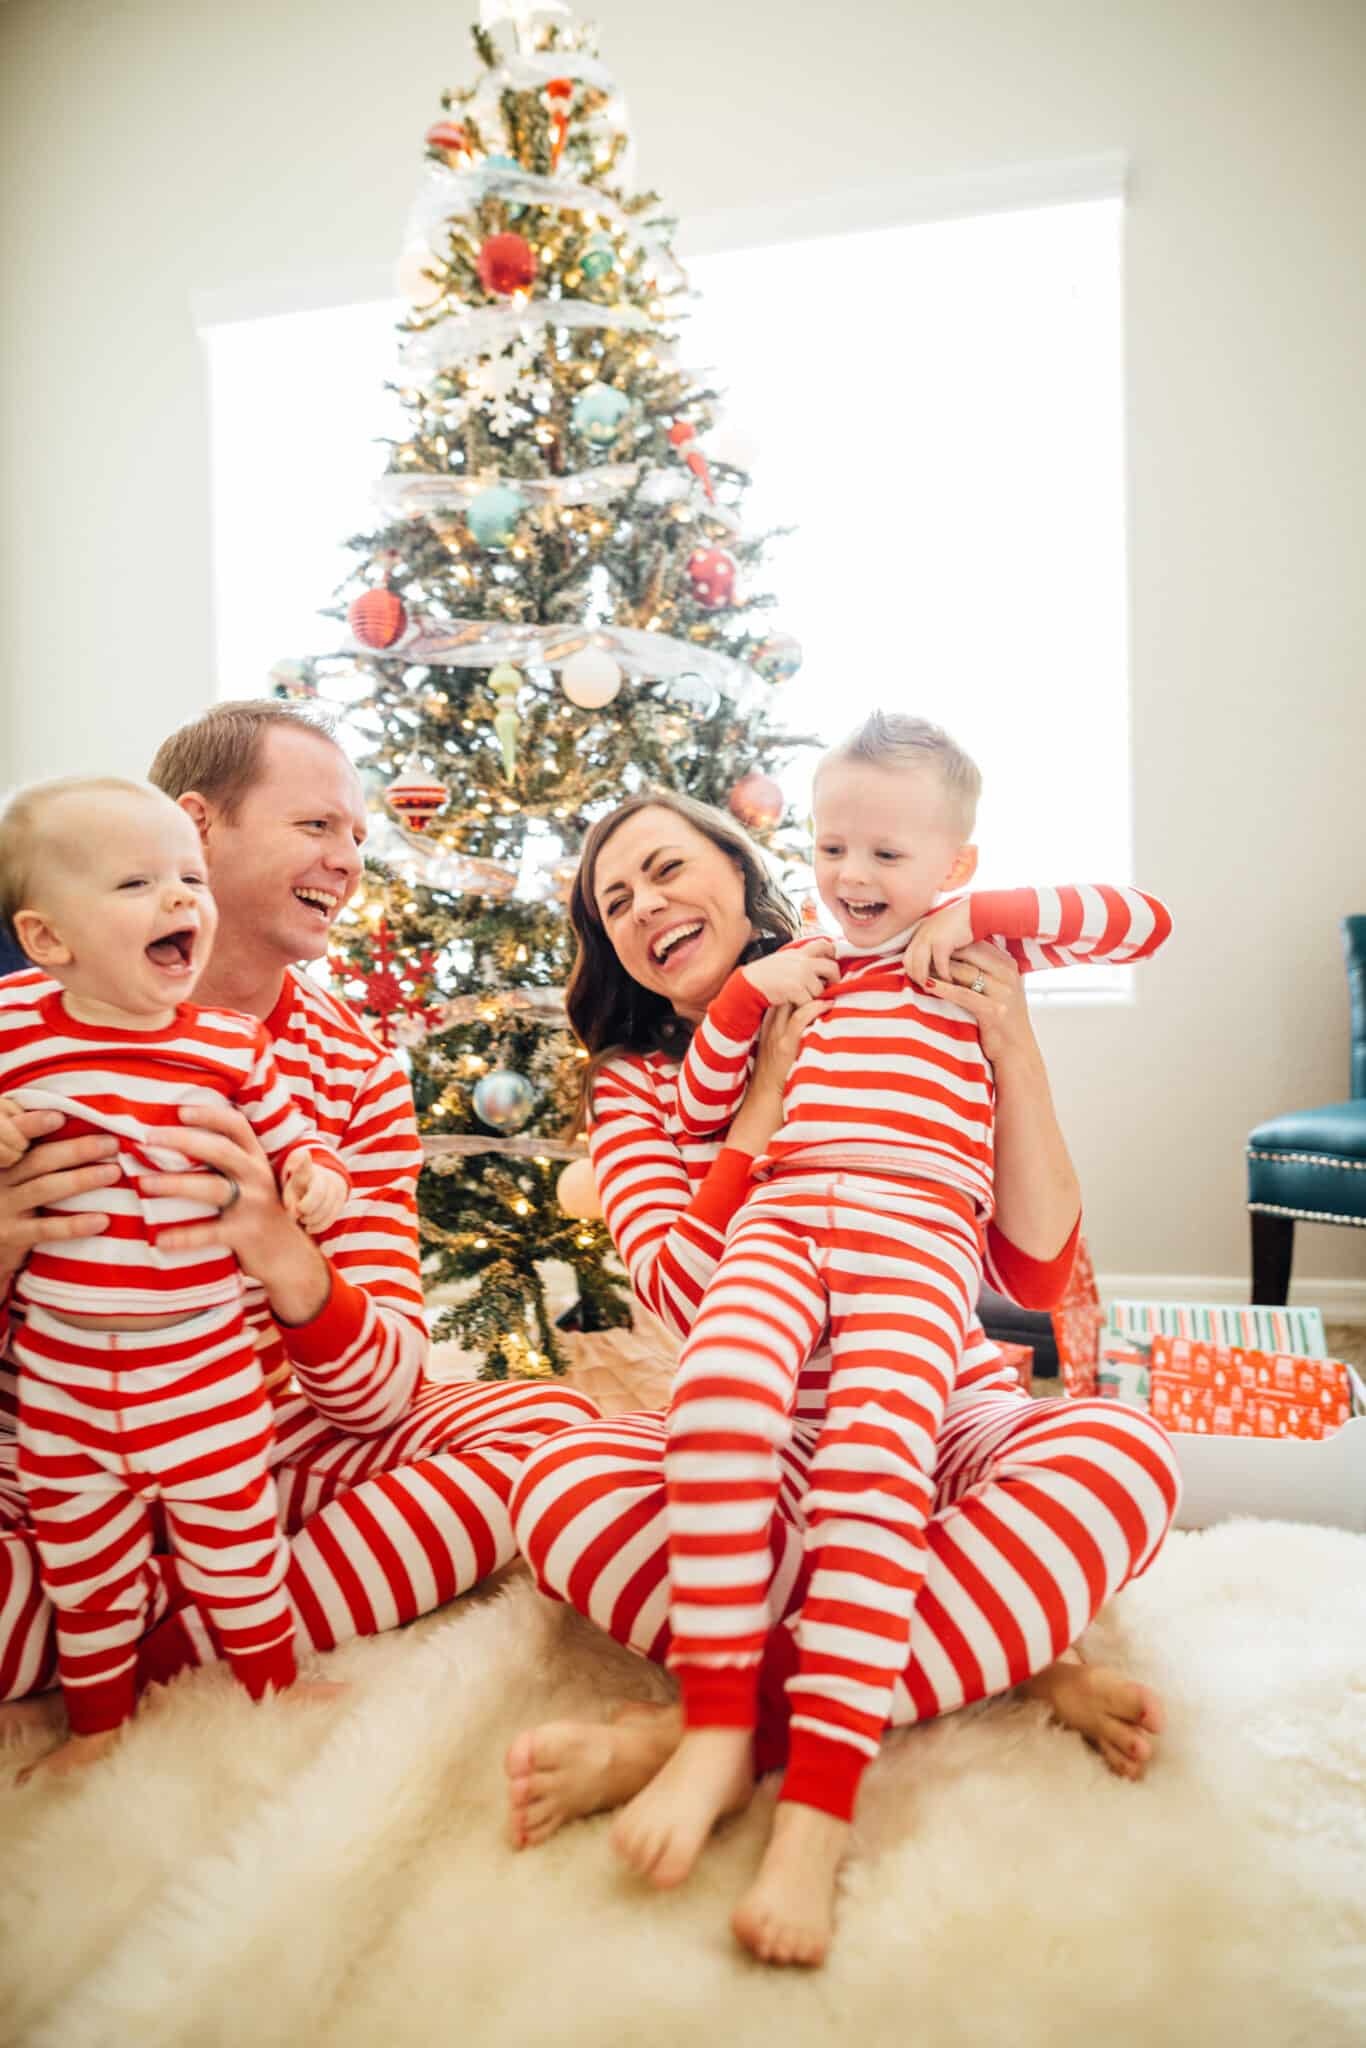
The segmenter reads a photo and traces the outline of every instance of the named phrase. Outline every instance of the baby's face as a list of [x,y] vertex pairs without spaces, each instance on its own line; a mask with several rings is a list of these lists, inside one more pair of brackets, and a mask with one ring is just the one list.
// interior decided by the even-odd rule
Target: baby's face
[[190,818],[171,801],[114,792],[59,798],[67,813],[56,820],[59,847],[44,864],[36,892],[40,907],[69,958],[53,962],[53,972],[72,996],[139,1017],[164,1014],[190,997],[209,956],[217,924],[217,911],[208,888],[198,834]]
[[956,865],[964,847],[963,836],[934,772],[838,761],[820,771],[814,794],[814,866],[820,898],[852,943],[871,949],[891,939],[929,912],[940,894],[953,885]]

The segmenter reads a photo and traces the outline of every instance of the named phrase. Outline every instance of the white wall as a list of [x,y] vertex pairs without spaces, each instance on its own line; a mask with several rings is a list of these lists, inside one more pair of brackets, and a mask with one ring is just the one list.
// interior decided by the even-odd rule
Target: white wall
[[[1366,151],[1362,96],[1366,11],[1352,0],[858,0],[838,12],[758,0],[600,0],[604,52],[628,91],[645,174],[685,219],[899,177],[1125,150],[1133,166],[1127,293],[1136,875],[1175,904],[1180,937],[1142,980],[1134,1009],[1048,1012],[1040,1026],[1085,1185],[1097,1264],[1109,1272],[1235,1276],[1245,1268],[1242,1143],[1252,1121],[1345,1092],[1346,1017],[1336,918],[1366,905],[1366,703],[1360,535],[1366,523],[1366,437],[1357,360],[1366,311],[1359,215]],[[392,256],[440,86],[470,75],[463,10],[424,0],[212,0],[11,0],[0,8],[0,171],[7,202],[3,601],[8,769],[19,776],[83,768],[140,771],[162,731],[210,698],[209,542],[203,376],[188,310],[192,291],[384,264]],[[1366,1233],[1301,1229],[1302,1274],[1366,1278]],[[834,383],[793,427],[830,446],[856,428]],[[850,319],[878,319],[874,289],[850,300]],[[887,335],[888,401],[895,402],[897,336]]]

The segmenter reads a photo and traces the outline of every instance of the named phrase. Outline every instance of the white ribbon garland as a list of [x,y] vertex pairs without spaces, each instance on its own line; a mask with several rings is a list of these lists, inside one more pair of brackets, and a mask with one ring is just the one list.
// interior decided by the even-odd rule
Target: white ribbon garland
[[[458,619],[443,623],[418,619],[416,631],[396,647],[383,650],[384,656],[413,665],[488,668],[505,661],[520,667],[555,667],[591,644],[611,652],[627,675],[640,679],[698,676],[726,695],[738,698],[755,680],[749,666],[732,657],[661,633],[604,625],[591,627]],[[353,651],[373,655],[374,651],[353,643]]]
[[440,1171],[440,1161],[453,1161],[449,1171],[455,1171],[454,1162],[472,1155],[493,1153],[516,1157],[552,1160],[574,1160],[588,1157],[585,1147],[555,1140],[532,1137],[488,1138],[472,1135],[424,1137],[421,1142],[424,1156]]
[[659,234],[649,230],[606,193],[588,185],[487,163],[460,170],[431,163],[411,209],[405,233],[405,245],[424,240],[432,248],[431,230],[492,196],[563,211],[578,211],[602,219],[630,237],[654,263],[659,289],[672,290],[686,286],[686,275]]
[[566,505],[605,505],[639,485],[642,500],[652,506],[692,499],[696,513],[734,534],[739,533],[739,517],[730,509],[706,499],[690,474],[661,469],[643,470],[639,464],[606,464],[592,470],[553,478],[476,477],[396,471],[383,477],[372,486],[372,494],[381,509],[394,518],[415,518],[448,511],[464,512],[470,502],[497,481],[517,491],[530,502]]
[[400,365],[403,375],[418,378],[436,373],[475,356],[496,352],[524,332],[529,340],[540,327],[624,329],[630,331],[651,330],[656,324],[649,315],[630,305],[604,306],[578,300],[541,298],[525,300],[515,304],[465,309],[444,317],[426,329],[406,334],[400,349]]

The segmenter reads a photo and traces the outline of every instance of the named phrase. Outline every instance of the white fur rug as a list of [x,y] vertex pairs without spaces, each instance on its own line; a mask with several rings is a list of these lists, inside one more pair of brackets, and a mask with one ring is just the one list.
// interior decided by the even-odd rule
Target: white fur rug
[[517,1728],[548,1715],[601,1712],[624,1692],[661,1697],[662,1679],[535,1595],[525,1577],[401,1636],[352,1646],[328,1662],[353,1688],[341,1704],[252,1706],[215,1672],[190,1677],[157,1698],[112,1759],[79,1781],[0,1791],[0,2041],[22,2048],[204,2048],[319,2043],[331,2048],[710,2048],[885,2048],[1165,2048],[1359,2048],[1366,2035],[1366,1539],[1324,1529],[1243,1522],[1173,1539],[1152,1572],[1103,1615],[1087,1647],[1149,1678],[1167,1697],[1171,1730],[1146,1785],[1121,1784],[1038,1707],[1003,1701],[892,1741],[866,1783],[832,1960],[818,1975],[770,1973],[731,1944],[727,1908],[757,1861],[769,1795],[719,1837],[689,1885],[674,1895],[648,1894],[614,1867],[601,1819],[571,1827],[543,1849],[515,1856],[500,1840],[502,1749]]

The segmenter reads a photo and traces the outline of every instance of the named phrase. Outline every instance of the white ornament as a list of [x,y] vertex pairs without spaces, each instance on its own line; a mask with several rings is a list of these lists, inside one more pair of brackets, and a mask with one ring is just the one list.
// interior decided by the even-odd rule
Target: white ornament
[[604,1214],[591,1159],[579,1158],[570,1162],[561,1174],[556,1185],[556,1197],[561,1210],[568,1216],[585,1219],[598,1219]]
[[439,279],[427,274],[438,269],[437,259],[425,244],[412,244],[401,253],[395,268],[395,282],[398,293],[416,308],[423,309],[438,303],[443,293],[443,286]]
[[561,667],[560,678],[562,690],[570,702],[583,709],[597,709],[611,702],[618,692],[622,681],[622,670],[614,658],[603,649],[595,646],[588,646],[568,658]]

